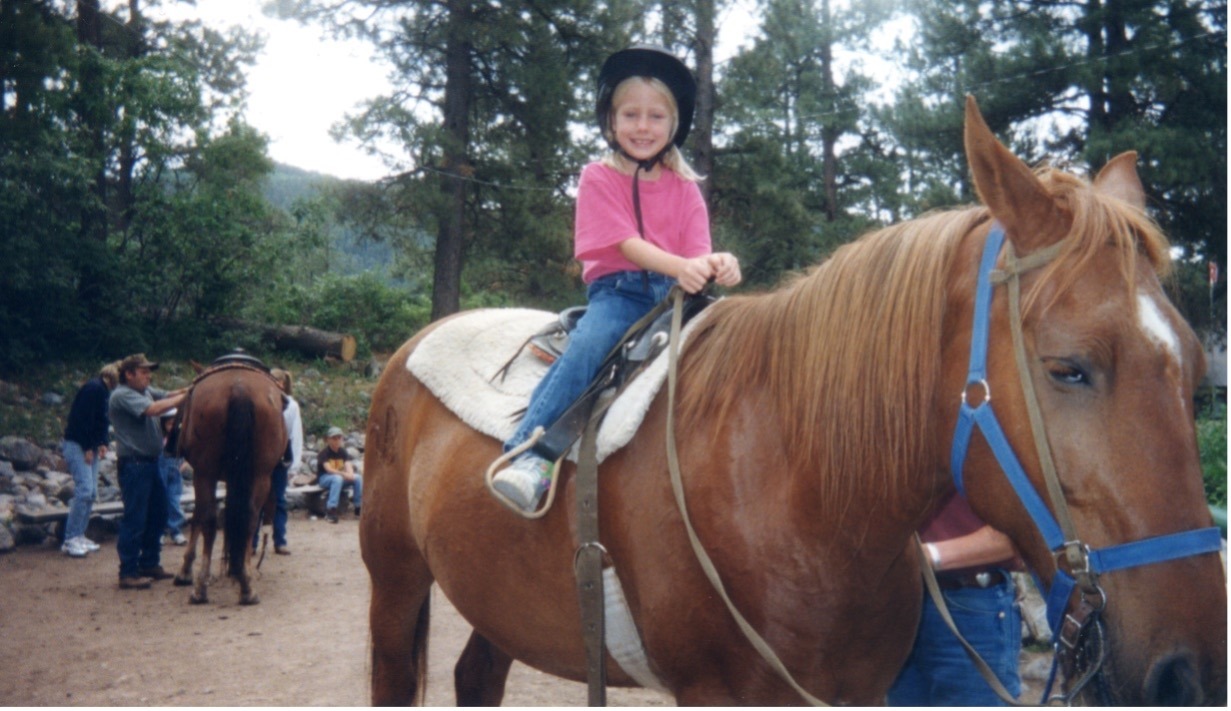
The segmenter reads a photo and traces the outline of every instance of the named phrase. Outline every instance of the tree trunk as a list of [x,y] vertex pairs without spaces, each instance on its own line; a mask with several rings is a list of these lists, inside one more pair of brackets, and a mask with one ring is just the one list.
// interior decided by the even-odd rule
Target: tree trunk
[[[715,90],[713,76],[714,65],[713,54],[715,35],[714,17],[715,13],[715,0],[697,0],[696,34],[694,40],[694,49],[696,57],[696,75],[698,86],[694,118],[693,140],[694,152],[694,168],[703,176],[713,175],[714,154],[713,143],[713,124],[715,109]],[[704,199],[709,199],[709,180],[698,183]]]
[[324,331],[304,326],[278,326],[268,328],[262,333],[265,339],[271,341],[276,349],[297,351],[307,355],[318,357],[335,357],[344,362],[349,362],[354,359],[356,352],[356,339],[351,335]]
[[291,350],[313,357],[332,357],[349,363],[356,355],[357,343],[353,335],[327,331],[305,326],[285,326],[269,325],[228,318],[219,318],[212,322],[225,329],[252,331],[260,333],[263,340],[271,344],[276,350]]
[[440,223],[435,251],[431,319],[436,320],[460,310],[460,288],[464,240],[466,229],[466,180],[470,172],[467,157],[469,147],[470,75],[471,47],[467,37],[470,20],[470,0],[448,0],[449,14],[448,44],[446,48],[446,75],[444,120],[447,138],[442,189],[448,197],[447,211]]
[[836,179],[837,171],[836,144],[839,134],[835,125],[838,121],[836,90],[834,78],[833,55],[834,36],[829,0],[823,0],[821,21],[822,37],[820,50],[824,103],[825,108],[829,115],[822,120],[822,168],[825,203],[824,211],[828,222],[834,222],[838,213]]

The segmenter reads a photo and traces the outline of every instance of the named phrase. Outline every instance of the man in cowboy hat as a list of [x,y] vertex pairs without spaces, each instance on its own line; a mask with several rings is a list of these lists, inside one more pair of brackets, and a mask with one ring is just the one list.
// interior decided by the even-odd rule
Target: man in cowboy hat
[[161,535],[167,519],[165,486],[158,467],[158,459],[163,447],[163,435],[159,420],[161,414],[179,405],[185,397],[186,388],[170,392],[151,387],[152,372],[159,366],[139,353],[124,358],[120,363],[119,374],[120,383],[112,393],[109,402],[109,415],[115,435],[119,478],[124,509],[117,544],[120,561],[119,584],[122,589],[149,588],[153,580],[171,577],[160,565]]

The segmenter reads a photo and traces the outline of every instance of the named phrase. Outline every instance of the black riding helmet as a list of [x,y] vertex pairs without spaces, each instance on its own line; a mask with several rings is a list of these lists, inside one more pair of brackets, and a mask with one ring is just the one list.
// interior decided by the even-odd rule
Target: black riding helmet
[[598,76],[597,91],[596,116],[601,132],[613,149],[619,149],[610,133],[609,115],[615,89],[625,79],[636,76],[655,78],[664,83],[673,94],[678,112],[678,125],[671,142],[677,147],[681,147],[690,131],[695,108],[696,84],[694,77],[681,60],[663,48],[649,45],[637,45],[612,54],[604,63]]

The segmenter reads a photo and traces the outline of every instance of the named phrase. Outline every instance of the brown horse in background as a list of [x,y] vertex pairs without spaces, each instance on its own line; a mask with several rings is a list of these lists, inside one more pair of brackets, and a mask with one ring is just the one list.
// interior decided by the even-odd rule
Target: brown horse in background
[[[728,298],[713,305],[681,353],[676,434],[690,517],[732,600],[802,688],[830,704],[879,704],[909,652],[920,612],[921,574],[911,535],[954,484],[948,460],[971,349],[976,271],[994,220],[1020,256],[1064,244],[1051,262],[1022,275],[1025,360],[1072,519],[1090,547],[1103,547],[1210,526],[1196,446],[1192,397],[1205,366],[1198,340],[1165,296],[1160,280],[1169,267],[1168,242],[1144,212],[1144,194],[1130,153],[1112,160],[1091,183],[1057,170],[1033,171],[998,143],[970,100],[966,116],[966,153],[983,206],[935,214],[869,234],[775,293]],[[422,701],[433,581],[475,629],[454,673],[459,704],[499,705],[513,659],[566,679],[586,679],[579,608],[574,586],[573,464],[560,473],[561,504],[537,521],[514,516],[485,490],[482,472],[501,452],[501,443],[468,428],[402,366],[427,331],[402,346],[376,388],[368,422],[361,549],[371,579],[372,701],[381,705]],[[794,705],[802,699],[752,647],[702,573],[673,499],[664,444],[668,397],[660,393],[635,438],[600,465],[601,541],[620,578],[652,671],[679,704]],[[1218,555],[1202,553],[1104,575],[1106,644],[1101,700],[1119,704],[1224,703],[1226,698],[1226,579]],[[986,441],[976,434],[964,466],[965,492],[979,516],[1008,535],[1046,585],[1059,576],[1057,561],[1003,475]],[[993,293],[986,383],[1009,441],[1036,491],[1046,492],[1009,331],[1008,300],[1003,287]],[[613,686],[635,683],[608,655],[607,676]]]
[[[192,466],[195,501],[189,545],[182,566],[174,581],[178,585],[195,585],[190,602],[206,603],[213,546],[218,527],[216,497],[217,482],[226,482],[224,544],[228,575],[240,583],[240,604],[258,604],[259,598],[253,589],[252,542],[261,509],[269,499],[272,471],[287,449],[287,434],[283,417],[283,393],[278,383],[266,371],[245,363],[225,362],[207,368],[194,382],[182,406],[179,452]],[[193,569],[198,538],[202,539],[203,560],[194,578]]]

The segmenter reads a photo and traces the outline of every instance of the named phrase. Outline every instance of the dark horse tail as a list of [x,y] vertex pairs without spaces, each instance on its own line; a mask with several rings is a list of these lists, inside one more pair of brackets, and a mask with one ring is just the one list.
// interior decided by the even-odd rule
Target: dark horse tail
[[255,451],[254,444],[255,407],[251,398],[241,387],[232,390],[228,400],[223,458],[224,469],[226,473],[225,542],[228,560],[228,574],[235,578],[241,578],[244,571],[246,545],[251,545],[251,536],[253,476]]

